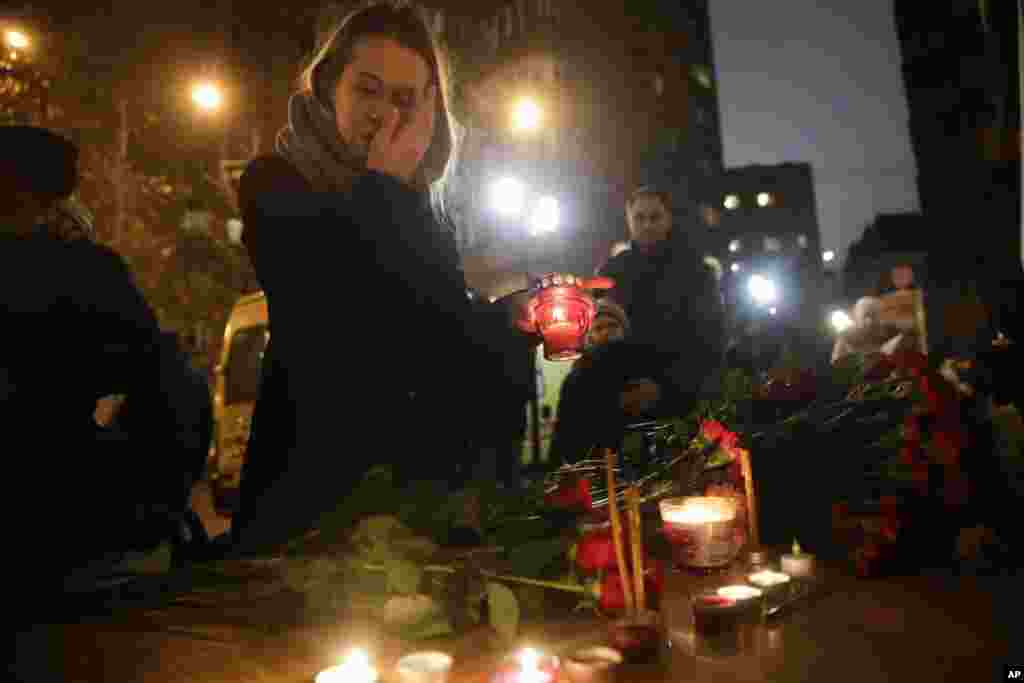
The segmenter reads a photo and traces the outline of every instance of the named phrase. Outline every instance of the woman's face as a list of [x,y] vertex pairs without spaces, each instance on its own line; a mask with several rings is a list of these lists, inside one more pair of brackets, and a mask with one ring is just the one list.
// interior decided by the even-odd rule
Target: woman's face
[[427,100],[427,87],[431,80],[429,66],[421,55],[389,38],[372,36],[360,40],[353,49],[352,60],[345,68],[336,86],[334,102],[337,128],[342,140],[361,158],[366,159],[372,141],[383,123],[389,107],[399,110],[399,129],[408,122],[412,114],[421,103]]

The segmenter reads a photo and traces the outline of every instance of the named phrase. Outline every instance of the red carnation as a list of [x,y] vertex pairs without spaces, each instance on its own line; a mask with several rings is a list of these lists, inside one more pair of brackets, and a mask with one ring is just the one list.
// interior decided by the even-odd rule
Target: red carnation
[[701,427],[701,436],[709,443],[719,440],[719,447],[732,454],[738,446],[738,435],[730,431],[717,420],[703,420]]
[[581,537],[577,546],[576,563],[583,572],[593,572],[617,567],[613,537],[610,529],[599,529],[588,533]]
[[[602,609],[608,611],[621,610],[625,608],[625,601],[622,576],[618,571],[610,571],[604,575],[600,587],[599,604]],[[660,597],[664,586],[664,571],[660,562],[645,559],[644,582],[645,597],[651,604],[656,604]]]
[[570,510],[590,511],[592,507],[592,495],[590,489],[590,480],[582,476],[574,481],[564,482],[553,492],[548,495],[548,503],[554,507]]

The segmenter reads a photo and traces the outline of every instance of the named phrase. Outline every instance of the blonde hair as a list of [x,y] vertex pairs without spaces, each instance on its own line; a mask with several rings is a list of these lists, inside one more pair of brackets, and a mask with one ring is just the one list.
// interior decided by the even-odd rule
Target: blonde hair
[[420,184],[431,188],[432,196],[442,196],[444,191],[432,186],[441,181],[442,186],[453,172],[457,143],[457,125],[450,113],[450,90],[447,54],[432,30],[426,11],[420,7],[402,0],[391,0],[370,3],[347,14],[334,29],[327,33],[327,38],[315,52],[309,64],[302,72],[300,78],[300,91],[309,94],[333,111],[334,89],[346,66],[351,62],[353,50],[360,41],[371,36],[387,37],[420,55],[428,65],[433,83],[437,87],[435,129],[433,138],[421,162],[416,176]]

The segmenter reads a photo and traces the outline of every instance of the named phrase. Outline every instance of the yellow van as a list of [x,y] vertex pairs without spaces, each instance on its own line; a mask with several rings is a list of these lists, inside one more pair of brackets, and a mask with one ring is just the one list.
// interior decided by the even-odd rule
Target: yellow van
[[230,516],[237,504],[242,468],[249,438],[252,415],[259,392],[262,362],[269,337],[267,302],[263,291],[240,297],[233,308],[224,331],[224,341],[220,359],[215,369],[214,394],[214,451],[211,477],[215,506],[222,515]]

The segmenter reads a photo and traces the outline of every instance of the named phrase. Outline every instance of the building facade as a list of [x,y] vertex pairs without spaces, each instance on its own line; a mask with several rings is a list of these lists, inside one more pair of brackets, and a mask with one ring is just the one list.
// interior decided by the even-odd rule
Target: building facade
[[904,0],[894,0],[895,18],[902,54],[902,67],[910,114],[910,130],[917,163],[919,194],[923,211],[938,226],[947,226],[955,235],[970,225],[971,239],[947,241],[954,253],[944,255],[956,261],[968,257],[984,263],[986,271],[1019,271],[1020,237],[1020,164],[1022,143],[1020,126],[1018,2],[998,0],[977,0],[922,4]]
[[[722,266],[723,289],[730,308],[739,319],[759,311],[817,325],[821,306],[826,303],[825,274],[822,262],[821,239],[812,169],[809,163],[786,163],[777,165],[754,165],[727,169],[716,179],[716,208],[706,211],[710,229],[709,250]],[[775,300],[759,305],[751,299],[750,278],[756,274],[766,278],[775,285]]]

